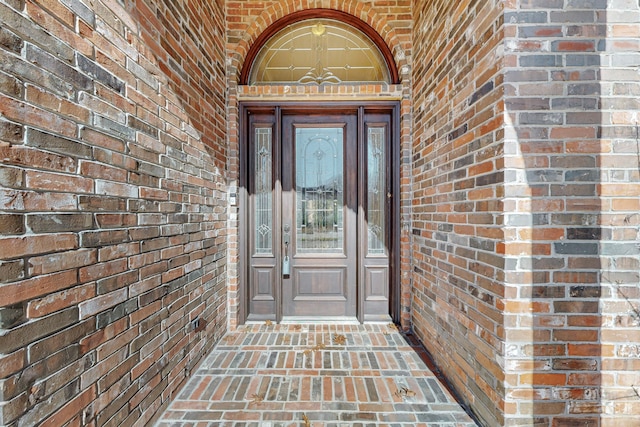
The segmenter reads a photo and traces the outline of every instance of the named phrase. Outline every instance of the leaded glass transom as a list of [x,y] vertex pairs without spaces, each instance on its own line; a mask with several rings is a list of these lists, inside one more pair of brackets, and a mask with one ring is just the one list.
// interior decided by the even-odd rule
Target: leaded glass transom
[[279,31],[264,44],[254,62],[249,79],[249,84],[272,83],[310,84],[337,84],[343,82],[369,82],[389,83],[390,77],[384,59],[377,46],[361,31],[343,22],[330,19],[312,19],[293,23]]

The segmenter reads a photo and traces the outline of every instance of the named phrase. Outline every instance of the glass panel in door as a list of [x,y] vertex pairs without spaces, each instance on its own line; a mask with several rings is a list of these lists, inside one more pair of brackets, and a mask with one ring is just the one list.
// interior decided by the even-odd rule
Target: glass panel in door
[[344,183],[343,128],[297,128],[295,137],[296,167],[296,244],[297,254],[329,253],[344,254],[344,217],[343,213],[344,201]]

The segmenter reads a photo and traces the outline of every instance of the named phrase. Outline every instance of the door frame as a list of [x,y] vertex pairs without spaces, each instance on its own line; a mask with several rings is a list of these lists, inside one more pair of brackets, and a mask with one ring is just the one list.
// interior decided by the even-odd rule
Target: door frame
[[[382,113],[389,114],[391,118],[390,140],[391,144],[389,164],[391,183],[391,208],[389,224],[389,279],[389,314],[393,322],[399,323],[401,319],[401,279],[400,275],[401,197],[400,175],[401,167],[400,114],[400,103],[396,101],[363,101],[325,102],[319,103],[311,101],[277,102],[257,101],[240,101],[238,135],[240,144],[238,150],[239,162],[237,195],[238,217],[238,257],[237,261],[238,281],[239,324],[246,323],[249,312],[248,308],[250,295],[249,288],[249,277],[250,259],[248,239],[249,215],[248,167],[249,157],[249,124],[247,118],[249,112],[273,114],[275,119],[274,130],[279,141],[282,136],[282,114],[303,114],[334,113],[357,114],[358,139],[364,132],[364,113]],[[360,290],[363,278],[358,277],[356,290],[357,318],[360,323],[364,322],[364,295]],[[274,290],[276,309],[276,322],[282,321],[282,296],[280,286],[276,286]],[[281,242],[281,230],[277,229],[274,233],[274,241]],[[358,259],[357,269],[359,277],[360,263]],[[282,190],[276,186],[275,194]],[[280,158],[275,161],[280,168]]]

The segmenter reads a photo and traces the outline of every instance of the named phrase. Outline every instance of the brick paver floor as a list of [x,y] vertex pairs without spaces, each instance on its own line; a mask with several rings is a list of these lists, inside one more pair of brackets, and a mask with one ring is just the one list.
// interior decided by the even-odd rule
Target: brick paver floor
[[156,427],[245,426],[265,427],[288,426],[387,426],[470,427],[476,425],[455,400],[421,358],[420,349],[411,345],[393,326],[377,324],[357,325],[261,325],[246,325],[224,337],[202,364],[157,423]]

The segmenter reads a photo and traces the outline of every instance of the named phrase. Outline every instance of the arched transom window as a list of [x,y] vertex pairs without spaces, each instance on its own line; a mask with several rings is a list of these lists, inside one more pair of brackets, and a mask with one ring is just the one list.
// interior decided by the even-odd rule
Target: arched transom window
[[[271,83],[304,84],[374,83],[395,83],[394,66],[388,49],[374,31],[367,26],[366,32],[361,29],[367,25],[358,20],[357,26],[331,15],[301,19],[293,19],[267,31],[268,36],[254,47],[248,58],[250,62],[243,71],[243,84],[266,84]],[[371,40],[373,32],[378,40]]]

